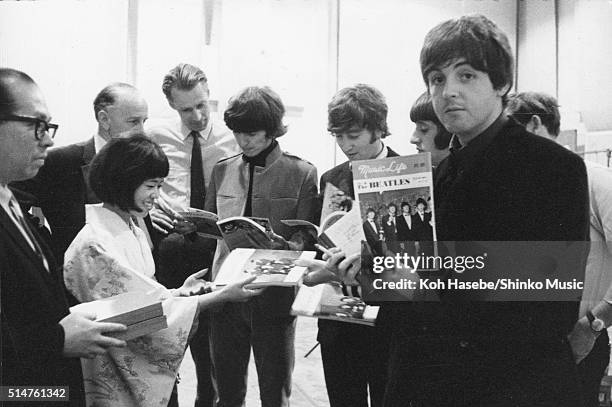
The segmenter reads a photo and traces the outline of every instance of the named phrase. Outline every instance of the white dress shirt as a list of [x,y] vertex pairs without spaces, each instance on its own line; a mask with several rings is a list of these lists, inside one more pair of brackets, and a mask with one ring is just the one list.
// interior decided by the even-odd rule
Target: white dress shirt
[[[184,210],[189,207],[191,193],[190,189],[191,181],[191,153],[193,145],[193,138],[188,135],[192,132],[179,121],[165,126],[161,126],[150,129],[149,134],[162,148],[168,157],[170,169],[161,190],[161,196],[176,211]],[[221,159],[236,155],[241,151],[231,131],[219,123],[209,122],[208,126],[200,132],[200,142],[204,174],[204,180],[207,187],[209,183],[213,167]]]

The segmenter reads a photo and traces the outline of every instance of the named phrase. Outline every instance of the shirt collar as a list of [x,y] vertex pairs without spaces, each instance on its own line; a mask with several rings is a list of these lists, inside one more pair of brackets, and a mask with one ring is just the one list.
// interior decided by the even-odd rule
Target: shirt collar
[[495,121],[486,129],[482,133],[471,140],[466,145],[462,145],[459,139],[456,135],[453,135],[450,144],[450,151],[453,158],[460,161],[469,160],[479,155],[484,152],[498,134],[501,129],[509,120],[507,116],[502,112]]
[[[388,147],[383,144],[383,146],[381,150],[378,154],[378,155],[371,159],[378,159],[387,158],[388,156]],[[349,169],[352,169],[352,161],[349,161],[348,163]]]
[[[211,120],[209,119],[208,123],[204,129],[198,132],[205,142],[206,141],[208,140],[212,132],[213,125]],[[192,130],[188,129],[181,121],[181,133],[183,136],[183,141],[185,141],[189,136],[192,132]]]
[[380,150],[382,151],[374,158],[376,159],[380,159],[389,157],[388,156],[388,147],[385,146],[383,142],[382,146],[384,147]]
[[99,133],[95,133],[97,134],[94,134],[94,145],[95,153],[97,154],[107,143],[107,142]]
[[8,207],[9,202],[13,196],[12,192],[11,191],[8,187],[9,186],[0,183],[0,204],[4,207]]

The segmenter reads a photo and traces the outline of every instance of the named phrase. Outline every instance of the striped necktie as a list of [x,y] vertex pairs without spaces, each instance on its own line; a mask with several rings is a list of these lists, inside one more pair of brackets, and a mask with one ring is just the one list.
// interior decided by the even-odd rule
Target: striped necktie
[[12,197],[9,201],[9,207],[14,218],[21,227],[26,234],[28,238],[30,245],[34,250],[37,256],[42,262],[46,270],[49,271],[49,265],[47,260],[40,246],[29,225],[21,213],[17,208],[18,203]]

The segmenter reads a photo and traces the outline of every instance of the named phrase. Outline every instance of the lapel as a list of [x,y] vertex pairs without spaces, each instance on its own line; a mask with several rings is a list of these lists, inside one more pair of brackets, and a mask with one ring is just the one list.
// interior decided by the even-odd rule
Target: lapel
[[95,155],[95,146],[93,137],[82,145],[82,160],[81,171],[84,188],[85,203],[99,203],[100,201],[95,194],[91,189],[89,183],[89,175],[90,165],[92,160]]
[[38,260],[38,256],[31,247],[29,243],[25,239],[8,214],[2,209],[0,209],[0,229],[3,229],[3,234],[8,235],[15,244],[22,252],[22,257],[28,259],[29,262],[36,267],[41,274],[47,279],[51,279],[51,274],[55,272],[56,264],[52,254],[46,244],[39,237],[36,231],[31,227],[32,232],[48,261],[50,272],[47,272],[41,260]]

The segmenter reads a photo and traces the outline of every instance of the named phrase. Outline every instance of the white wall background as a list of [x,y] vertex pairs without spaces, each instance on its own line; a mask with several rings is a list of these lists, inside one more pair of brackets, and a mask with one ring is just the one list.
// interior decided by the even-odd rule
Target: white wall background
[[[565,128],[578,128],[588,149],[612,146],[608,130],[612,130],[612,23],[612,0],[227,0],[40,0],[26,2],[0,1],[0,65],[21,69],[32,75],[42,87],[55,120],[60,124],[56,145],[73,143],[90,137],[96,128],[91,105],[96,92],[112,81],[131,81],[142,91],[149,103],[151,122],[175,117],[161,91],[161,81],[164,74],[178,62],[189,62],[202,67],[208,75],[212,99],[217,100],[217,111],[222,112],[229,97],[248,84],[269,85],[280,94],[288,108],[286,121],[291,131],[280,140],[284,148],[314,163],[321,173],[343,159],[326,130],[326,106],[337,88],[360,82],[373,84],[386,95],[390,110],[389,121],[392,136],[387,139],[388,144],[401,153],[415,152],[408,140],[413,128],[408,116],[411,104],[425,88],[419,70],[418,56],[425,33],[438,22],[467,13],[480,12],[494,20],[508,35],[518,55],[517,90],[539,90],[558,95],[563,108]],[[587,131],[598,131],[597,135],[587,136]]]

